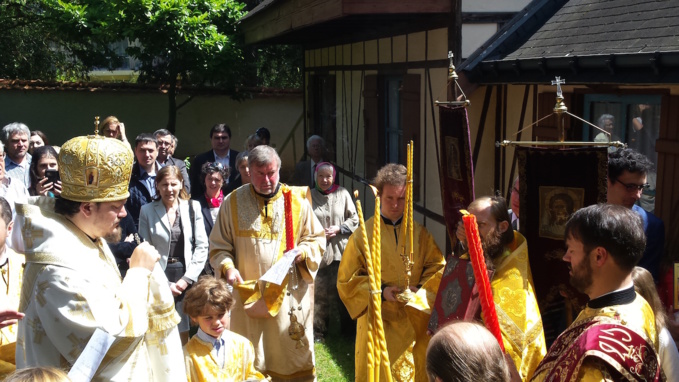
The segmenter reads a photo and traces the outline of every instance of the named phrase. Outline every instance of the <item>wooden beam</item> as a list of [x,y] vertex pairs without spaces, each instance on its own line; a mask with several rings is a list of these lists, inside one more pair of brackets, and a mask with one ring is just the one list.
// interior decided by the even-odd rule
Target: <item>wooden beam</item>
[[[521,129],[523,129],[527,107],[528,97],[530,90],[531,85],[525,85],[524,94],[519,122],[516,137],[511,137],[510,141],[511,140],[521,141],[521,137],[522,133]],[[506,194],[506,199],[509,200],[511,195],[514,179],[517,162],[516,148],[513,156],[509,179],[509,184]]]
[[249,18],[244,19],[241,24],[244,32],[246,45],[262,41],[279,35],[288,32],[342,17],[342,0],[299,0],[292,2],[281,2],[280,5],[274,5]]
[[450,12],[450,5],[449,0],[418,0],[414,1],[392,0],[343,0],[343,14],[384,14],[407,13],[445,13]]
[[478,163],[478,158],[480,150],[485,124],[490,102],[490,98],[492,93],[492,86],[487,86],[482,110],[481,117],[477,131],[477,134],[474,146],[473,155],[473,165],[475,170]]

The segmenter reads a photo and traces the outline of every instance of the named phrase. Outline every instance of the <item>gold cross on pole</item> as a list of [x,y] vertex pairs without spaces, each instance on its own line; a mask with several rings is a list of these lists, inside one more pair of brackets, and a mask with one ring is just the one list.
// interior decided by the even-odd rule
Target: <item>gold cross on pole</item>
[[564,84],[566,84],[565,80],[562,80],[559,75],[554,79],[556,80],[551,81],[551,84],[557,86],[557,97],[563,97],[561,85]]

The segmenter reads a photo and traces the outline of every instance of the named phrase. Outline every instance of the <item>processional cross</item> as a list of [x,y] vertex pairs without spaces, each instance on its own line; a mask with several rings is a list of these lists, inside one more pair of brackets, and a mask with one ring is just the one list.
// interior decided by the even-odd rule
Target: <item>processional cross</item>
[[560,76],[558,76],[554,79],[556,80],[551,81],[551,84],[557,86],[557,97],[562,97],[562,90],[561,85],[566,83],[565,80],[561,80]]

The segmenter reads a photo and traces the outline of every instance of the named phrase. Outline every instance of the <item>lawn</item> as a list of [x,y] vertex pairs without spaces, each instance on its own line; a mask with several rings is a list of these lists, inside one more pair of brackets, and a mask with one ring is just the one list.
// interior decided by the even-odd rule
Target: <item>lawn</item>
[[316,368],[318,381],[329,382],[349,382],[354,381],[354,345],[355,337],[353,334],[348,336],[340,332],[338,314],[332,314],[329,332],[327,337],[325,343],[315,343]]

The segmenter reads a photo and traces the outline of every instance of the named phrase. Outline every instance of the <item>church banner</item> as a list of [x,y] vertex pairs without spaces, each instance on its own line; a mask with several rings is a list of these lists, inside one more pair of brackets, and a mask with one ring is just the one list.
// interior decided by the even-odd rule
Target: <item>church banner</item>
[[440,152],[441,153],[439,170],[440,174],[443,206],[443,213],[451,242],[456,242],[456,230],[457,224],[461,219],[460,209],[465,209],[474,199],[474,178],[469,125],[466,107],[459,107],[439,106]]
[[558,335],[574,318],[584,301],[583,296],[570,286],[568,266],[562,260],[565,250],[564,233],[565,225],[572,213],[581,208],[606,201],[608,160],[606,148],[571,148],[567,149],[519,147],[517,153],[519,172],[520,206],[520,231],[527,239],[531,269],[536,293],[542,316],[547,342],[551,343]]

